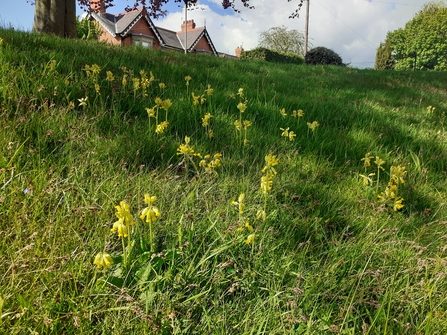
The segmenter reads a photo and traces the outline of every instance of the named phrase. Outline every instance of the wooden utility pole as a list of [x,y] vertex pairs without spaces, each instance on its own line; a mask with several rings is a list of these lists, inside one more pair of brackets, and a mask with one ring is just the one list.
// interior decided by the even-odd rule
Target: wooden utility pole
[[306,15],[304,37],[305,37],[304,44],[304,56],[306,56],[308,47],[308,35],[309,17],[309,0],[306,0]]

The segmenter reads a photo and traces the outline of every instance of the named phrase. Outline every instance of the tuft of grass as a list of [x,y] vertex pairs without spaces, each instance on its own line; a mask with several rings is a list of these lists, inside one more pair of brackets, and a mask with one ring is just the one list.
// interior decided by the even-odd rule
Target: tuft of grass
[[[126,48],[0,29],[0,253],[0,332],[11,334],[112,333],[161,334],[443,334],[447,331],[445,257],[447,145],[445,127],[446,93],[443,73],[378,71],[324,66],[286,65]],[[398,193],[381,203],[379,198],[387,189]],[[394,181],[395,167],[405,172],[403,180]],[[94,259],[98,255],[111,255],[101,262]],[[403,207],[391,205],[398,196]],[[364,156],[371,157],[371,167],[365,164]],[[382,169],[373,163],[380,156]]]

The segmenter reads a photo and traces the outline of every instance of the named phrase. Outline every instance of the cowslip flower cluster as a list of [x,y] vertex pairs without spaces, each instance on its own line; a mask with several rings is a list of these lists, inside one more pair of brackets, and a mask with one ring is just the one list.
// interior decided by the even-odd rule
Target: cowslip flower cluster
[[312,123],[308,122],[307,123],[309,129],[313,132],[314,132],[316,128],[320,125],[318,121],[313,121]]
[[115,214],[118,219],[113,225],[111,232],[117,232],[119,237],[127,237],[130,232],[130,227],[135,224],[135,222],[130,212],[130,208],[128,203],[122,200],[119,205],[115,206],[116,212]]
[[113,260],[110,254],[109,254],[105,252],[99,252],[95,257],[93,264],[96,265],[98,269],[102,269],[106,270],[109,266],[113,264]]
[[222,154],[218,153],[215,153],[211,159],[211,155],[208,154],[203,157],[199,163],[199,166],[205,169],[205,172],[214,174],[215,176],[219,176],[215,170],[217,170],[215,169],[221,166],[221,162]]
[[289,139],[289,141],[294,141],[296,134],[292,131],[289,130],[289,127],[285,128],[280,128],[280,129],[282,132],[281,136]]
[[146,221],[147,223],[151,223],[155,221],[161,214],[158,208],[154,204],[158,197],[154,196],[150,196],[149,194],[145,194],[144,197],[144,201],[148,206],[142,210],[140,217],[141,219]]
[[391,204],[394,211],[398,211],[404,207],[403,202],[404,199],[398,195],[399,185],[405,183],[404,178],[407,172],[404,166],[399,165],[397,166],[391,166],[390,171],[390,179],[385,191],[378,194],[378,198],[381,203],[386,204]]

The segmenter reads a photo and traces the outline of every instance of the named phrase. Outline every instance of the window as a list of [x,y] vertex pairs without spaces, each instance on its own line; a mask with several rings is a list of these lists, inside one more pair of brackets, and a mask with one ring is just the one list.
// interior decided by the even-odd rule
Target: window
[[132,38],[132,44],[138,46],[139,46],[150,49],[153,47],[153,37],[144,35],[133,35]]

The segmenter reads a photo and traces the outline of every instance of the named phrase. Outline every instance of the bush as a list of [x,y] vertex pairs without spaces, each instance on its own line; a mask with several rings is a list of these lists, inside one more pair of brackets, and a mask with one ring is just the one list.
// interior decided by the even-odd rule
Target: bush
[[303,64],[304,60],[301,56],[294,54],[285,54],[270,50],[262,47],[259,47],[252,50],[246,51],[242,51],[240,59],[250,59],[263,60],[268,62],[279,63],[299,64]]
[[306,53],[305,60],[305,64],[318,65],[331,65],[344,66],[342,59],[337,53],[330,49],[323,47],[317,47],[312,49]]

